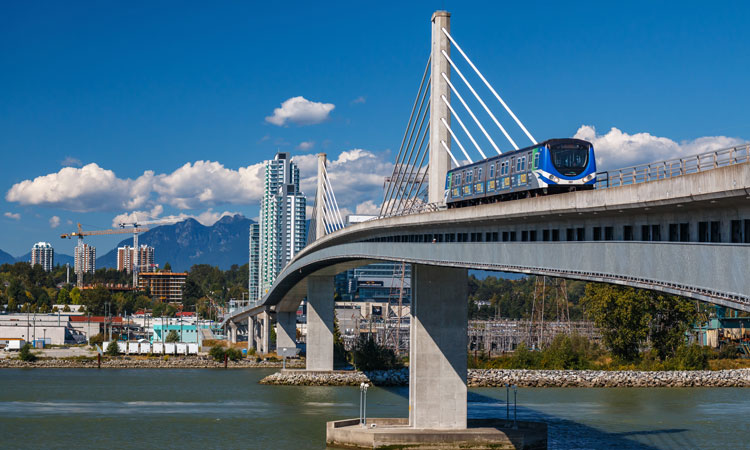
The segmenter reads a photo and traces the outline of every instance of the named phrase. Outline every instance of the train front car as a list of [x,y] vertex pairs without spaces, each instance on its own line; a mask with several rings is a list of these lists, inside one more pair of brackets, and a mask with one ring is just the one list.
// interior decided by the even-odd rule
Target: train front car
[[551,194],[576,190],[593,189],[596,182],[596,165],[594,151],[592,144],[586,141],[577,139],[553,139],[544,142],[542,147],[537,151],[541,152],[538,166],[534,173],[539,183],[539,187],[544,189],[547,194]]

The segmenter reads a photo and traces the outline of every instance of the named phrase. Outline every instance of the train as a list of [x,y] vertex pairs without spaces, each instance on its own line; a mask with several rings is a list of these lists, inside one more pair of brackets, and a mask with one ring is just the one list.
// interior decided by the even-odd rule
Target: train
[[596,164],[593,144],[584,140],[569,138],[551,139],[532,146],[508,152],[450,170],[446,176],[445,197],[448,208],[462,207],[579,190],[593,189],[596,182]]

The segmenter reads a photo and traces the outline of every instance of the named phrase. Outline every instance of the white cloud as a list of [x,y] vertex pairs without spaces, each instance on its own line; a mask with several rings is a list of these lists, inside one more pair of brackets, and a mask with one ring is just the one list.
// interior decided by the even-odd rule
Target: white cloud
[[80,167],[82,164],[81,160],[77,158],[70,156],[66,156],[61,162],[60,164],[65,167],[70,166]]
[[162,205],[157,205],[149,211],[135,211],[131,213],[125,213],[115,216],[112,220],[112,227],[116,228],[122,223],[128,223],[143,222],[157,220],[162,222],[155,224],[146,224],[145,227],[155,227],[160,225],[179,222],[189,218],[195,219],[200,223],[209,227],[226,215],[232,216],[238,214],[238,212],[225,211],[223,212],[215,212],[212,208],[197,214],[190,214],[184,213],[162,216],[164,209]]
[[58,172],[38,177],[33,180],[26,180],[13,185],[6,195],[6,201],[17,202],[23,205],[35,205],[56,207],[78,212],[86,212],[118,208],[131,209],[142,206],[146,202],[154,172],[147,171],[135,180],[117,178],[113,171],[101,168],[94,162],[81,168],[65,167]]
[[367,201],[361,203],[356,206],[356,214],[369,215],[378,215],[380,211],[380,207],[374,201],[370,200],[365,200]]
[[314,147],[315,143],[314,141],[302,141],[297,147],[298,149],[308,151],[306,150],[310,150]]
[[20,220],[21,217],[20,213],[16,213],[6,212],[4,214],[5,217],[16,220]]
[[729,147],[744,143],[741,139],[723,136],[702,137],[691,141],[685,141],[678,143],[666,137],[657,137],[645,132],[637,133],[632,135],[613,127],[605,135],[597,134],[593,126],[584,125],[579,128],[574,137],[592,142],[596,153],[597,165],[597,170],[611,170],[641,164],[682,157]]
[[[377,154],[368,150],[358,149],[352,149],[341,153],[335,160],[329,160],[327,168],[329,177],[337,202],[341,208],[346,208],[350,211],[356,210],[356,206],[369,200],[379,202],[382,198],[384,177],[392,174],[393,164],[384,159],[386,153]],[[301,189],[307,194],[311,204],[316,190],[317,164],[317,155],[309,154],[294,157],[294,161],[300,166]]]
[[290,98],[282,103],[280,108],[275,108],[272,116],[268,116],[265,120],[270,123],[279,126],[286,125],[288,121],[300,125],[307,125],[320,123],[324,121],[328,118],[331,111],[335,108],[335,104],[310,101],[301,96]]
[[49,220],[50,227],[54,229],[60,225],[60,218],[57,216],[52,216]]
[[366,99],[364,96],[360,96],[351,101],[351,104],[362,104],[366,103]]

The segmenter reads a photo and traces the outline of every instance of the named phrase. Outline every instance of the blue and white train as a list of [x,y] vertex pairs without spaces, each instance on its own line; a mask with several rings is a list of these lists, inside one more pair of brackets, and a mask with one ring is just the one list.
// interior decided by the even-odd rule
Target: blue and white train
[[596,181],[596,166],[593,145],[585,140],[567,139],[551,139],[533,146],[509,152],[450,170],[446,179],[446,202],[449,208],[461,207],[578,190],[593,189]]

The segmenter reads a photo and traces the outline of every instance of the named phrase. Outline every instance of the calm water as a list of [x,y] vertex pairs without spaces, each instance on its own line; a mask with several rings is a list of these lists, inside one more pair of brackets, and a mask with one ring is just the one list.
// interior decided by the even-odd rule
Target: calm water
[[[324,449],[325,421],[358,416],[359,388],[260,386],[257,381],[274,370],[86,370],[78,369],[42,370],[4,370],[0,371],[0,448],[199,448]],[[750,389],[520,389],[518,418],[544,420],[550,424],[550,449],[625,449],[750,448]],[[387,389],[371,388],[368,397],[368,415],[384,417],[406,416],[407,411],[407,388]],[[471,389],[469,408],[470,417],[505,417],[505,389]]]

